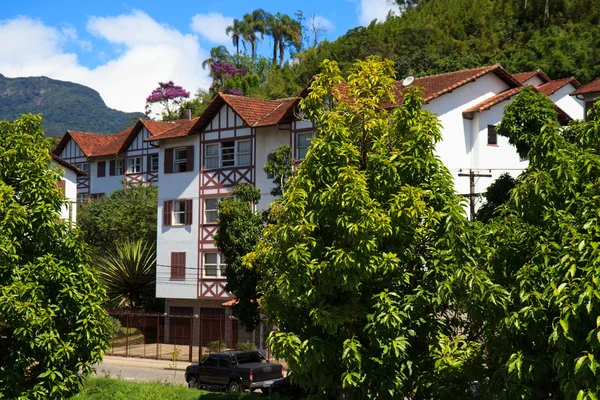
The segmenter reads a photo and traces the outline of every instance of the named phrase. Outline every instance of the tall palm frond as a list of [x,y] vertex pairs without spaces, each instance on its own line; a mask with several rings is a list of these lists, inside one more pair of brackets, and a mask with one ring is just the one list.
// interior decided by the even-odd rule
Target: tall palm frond
[[229,63],[231,62],[231,55],[226,47],[222,45],[214,47],[210,49],[210,57],[202,62],[202,69],[210,68],[210,67],[214,62]]
[[125,241],[117,244],[115,253],[100,259],[98,267],[98,277],[106,286],[109,299],[117,303],[121,307],[134,308],[139,307],[143,300],[149,300],[154,297],[156,258],[155,248],[140,240],[135,241]]

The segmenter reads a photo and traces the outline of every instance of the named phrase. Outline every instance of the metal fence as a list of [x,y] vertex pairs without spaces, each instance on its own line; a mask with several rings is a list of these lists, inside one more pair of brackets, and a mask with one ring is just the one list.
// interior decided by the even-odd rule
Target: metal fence
[[[212,308],[205,311],[200,310],[200,314],[147,313],[143,312],[115,311],[108,313],[113,319],[113,336],[111,340],[111,347],[106,354],[133,357],[151,358],[178,361],[198,362],[211,353],[237,349],[246,350],[253,348],[263,349],[265,344],[260,342],[265,336],[260,330],[246,331],[235,317],[225,317],[224,313],[214,313]],[[269,356],[268,349],[264,353]]]

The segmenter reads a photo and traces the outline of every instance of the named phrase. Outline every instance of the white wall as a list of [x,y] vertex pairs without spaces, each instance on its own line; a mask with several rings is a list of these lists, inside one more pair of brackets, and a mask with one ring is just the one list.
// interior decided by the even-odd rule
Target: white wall
[[435,99],[423,107],[437,115],[441,123],[442,140],[437,144],[436,149],[437,154],[453,176],[457,193],[464,194],[469,193],[469,178],[458,176],[461,169],[466,173],[476,161],[477,154],[472,152],[478,136],[474,134],[473,121],[464,118],[462,113],[469,108],[507,89],[508,85],[493,73],[490,73],[453,91]]
[[51,162],[52,167],[62,175],[65,182],[65,200],[67,203],[61,207],[61,219],[68,220],[70,219],[72,222],[76,222],[77,214],[77,175],[72,169],[66,168],[54,161]]
[[[96,194],[103,193],[107,196],[111,194],[115,190],[123,188],[124,175],[114,176],[109,176],[110,163],[110,159],[106,158],[107,159],[99,159],[90,162],[90,168],[89,172],[90,180],[90,194]],[[98,177],[98,165],[100,161],[105,161],[105,177]],[[125,164],[124,169],[127,168]]]
[[[198,242],[199,204],[199,165],[200,161],[199,144],[199,137],[195,135],[191,137],[170,140],[161,146],[159,154],[159,187],[157,211],[158,215],[157,250],[157,273],[156,296],[160,298],[179,298],[196,299],[198,284]],[[192,224],[184,226],[163,226],[163,201],[175,199],[193,199],[193,211]],[[164,174],[164,149],[168,148],[186,146],[194,145],[194,170],[189,172],[168,174]],[[186,280],[170,280],[170,256],[171,252],[186,252]]]
[[570,84],[567,84],[557,91],[550,96],[550,99],[559,107],[568,114],[571,118],[576,119],[584,119],[585,110],[585,106],[584,101],[570,95],[576,88]]
[[256,187],[260,189],[261,193],[261,199],[257,207],[258,209],[263,210],[267,209],[269,205],[275,198],[269,194],[275,186],[271,178],[269,179],[263,169],[268,157],[269,153],[281,146],[290,144],[290,132],[289,125],[284,126],[288,129],[283,128],[279,130],[277,126],[272,126],[256,128],[256,136],[255,140],[256,146],[256,179],[255,183]]
[[524,85],[530,84],[534,86],[539,86],[545,83],[536,75],[533,76],[533,77],[522,83]]

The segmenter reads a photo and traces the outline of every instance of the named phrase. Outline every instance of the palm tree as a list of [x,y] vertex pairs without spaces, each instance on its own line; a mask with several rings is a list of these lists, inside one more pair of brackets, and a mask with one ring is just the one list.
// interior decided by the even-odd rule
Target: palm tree
[[290,44],[294,46],[298,49],[301,45],[302,35],[302,27],[300,22],[291,18],[289,15],[283,15],[282,18],[283,28],[284,26],[283,35],[283,40],[279,40],[279,55],[280,59],[279,63],[280,67],[283,63],[285,53],[285,47],[287,44],[289,48]]
[[220,62],[227,63],[231,62],[231,55],[226,47],[222,45],[214,47],[210,49],[210,57],[202,62],[202,68],[204,69],[209,68],[215,62]]
[[266,32],[266,22],[267,18],[270,14],[261,9],[255,9],[250,14],[246,14],[243,16],[243,20],[246,25],[245,28],[247,31],[247,35],[245,35],[245,40],[250,44],[251,48],[251,53],[252,59],[255,59],[256,51],[257,44],[258,38],[257,34],[260,34],[260,41],[262,41]]
[[233,45],[236,47],[236,53],[239,54],[239,46],[241,41],[245,48],[245,43],[243,39],[244,33],[246,30],[244,22],[234,18],[233,25],[227,26],[226,31],[227,35],[231,36]]
[[101,258],[98,267],[98,275],[100,279],[106,286],[109,299],[117,303],[120,307],[135,308],[140,306],[144,300],[152,300],[154,297],[156,253],[154,248],[141,240],[135,241],[126,241],[118,243],[116,247],[116,253]]
[[273,55],[273,63],[277,62],[277,53],[279,49],[279,65],[282,66],[285,55],[285,49],[286,45],[295,45],[299,47],[301,43],[302,29],[300,22],[293,19],[288,15],[278,13],[274,15],[269,15],[266,22],[267,33],[273,37],[274,44]]

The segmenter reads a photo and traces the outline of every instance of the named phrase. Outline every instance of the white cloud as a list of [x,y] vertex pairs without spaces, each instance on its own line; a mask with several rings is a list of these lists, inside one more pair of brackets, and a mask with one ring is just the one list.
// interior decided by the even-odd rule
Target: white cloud
[[314,18],[314,22],[316,27],[319,27],[326,30],[327,31],[332,31],[334,28],[334,26],[331,21],[330,21],[326,18],[320,15],[315,15]]
[[375,19],[379,22],[384,21],[390,11],[391,11],[398,16],[399,8],[392,0],[359,0],[357,6],[359,23],[362,25],[367,26]]
[[92,45],[90,41],[84,40],[79,39],[78,34],[75,28],[69,27],[63,27],[61,31],[65,40],[70,41],[78,45],[82,50],[87,51],[92,51]]
[[192,31],[201,35],[208,40],[217,44],[230,45],[231,43],[231,38],[226,33],[226,28],[233,24],[234,17],[227,17],[219,13],[209,13],[205,14],[197,14],[192,17],[192,21],[189,27]]
[[79,40],[75,32],[61,30],[45,25],[40,21],[25,17],[0,21],[0,42],[3,46],[0,56],[0,72],[8,77],[45,75],[51,78],[75,82],[88,86],[98,91],[109,107],[125,111],[143,111],[147,95],[162,81],[172,80],[192,93],[200,87],[206,88],[211,84],[208,75],[201,67],[202,61],[207,58],[207,52],[201,48],[195,35],[185,34],[171,27],[160,24],[141,11],[134,11],[129,14],[112,17],[91,17],[86,28],[101,40],[106,40],[119,50],[119,55],[92,69],[80,65],[76,54],[64,52],[65,38],[74,41]]

